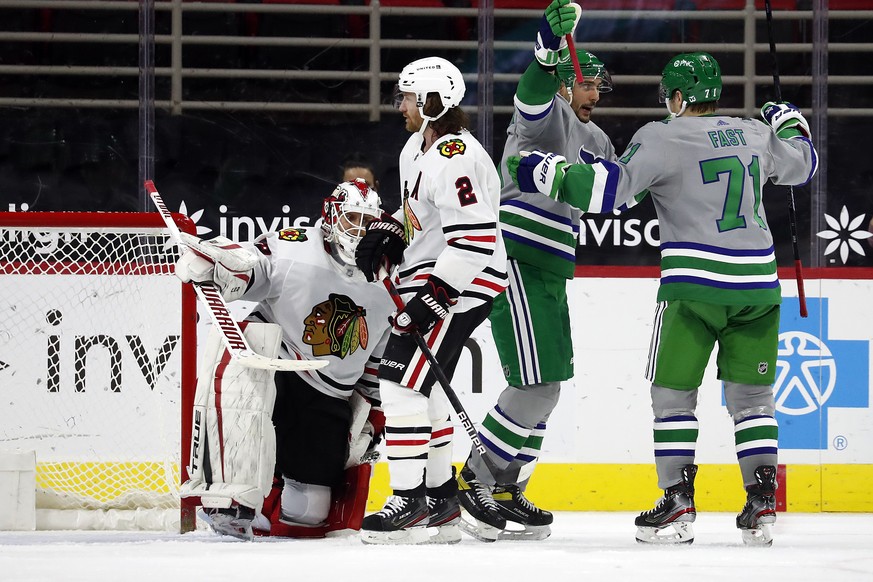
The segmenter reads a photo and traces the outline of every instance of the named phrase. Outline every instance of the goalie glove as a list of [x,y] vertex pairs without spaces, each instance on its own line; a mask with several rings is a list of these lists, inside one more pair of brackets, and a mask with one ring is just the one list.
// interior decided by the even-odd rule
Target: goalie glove
[[390,273],[394,266],[402,262],[406,246],[404,228],[401,223],[388,214],[383,214],[380,219],[370,222],[364,235],[358,244],[355,253],[355,261],[357,266],[364,274],[370,283],[380,278],[380,271],[384,269],[386,273]]
[[555,200],[559,200],[560,190],[567,167],[566,158],[558,154],[535,151],[533,152],[520,152],[522,156],[512,156],[508,158],[507,163],[508,170],[513,180],[519,187],[521,191],[533,193],[538,192],[546,195]]
[[207,282],[214,283],[220,290],[224,299],[229,302],[240,298],[246,291],[252,279],[252,272],[258,260],[252,253],[230,240],[221,236],[205,241],[184,232],[181,235],[184,243],[189,248],[189,252],[184,253],[175,265],[175,273],[183,282],[200,283]]
[[554,0],[546,9],[541,22],[534,49],[536,59],[542,66],[553,67],[563,60],[569,58],[566,35],[574,33],[577,24],[581,16],[581,7],[569,0]]
[[807,138],[811,138],[811,133],[808,123],[795,105],[785,102],[781,103],[771,102],[767,102],[761,109],[761,115],[764,119],[773,129],[777,136],[782,139],[785,139],[802,135]]
[[393,319],[392,323],[396,329],[403,333],[410,333],[416,330],[423,335],[427,333],[440,321],[447,317],[450,307],[456,303],[460,293],[436,276],[431,275],[420,290]]

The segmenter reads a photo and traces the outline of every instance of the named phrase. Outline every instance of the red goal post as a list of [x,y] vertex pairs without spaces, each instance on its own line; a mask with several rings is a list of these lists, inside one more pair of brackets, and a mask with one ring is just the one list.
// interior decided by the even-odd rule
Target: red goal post
[[[188,531],[194,528],[194,506],[179,500],[179,483],[186,480],[196,371],[196,299],[190,285],[183,285],[173,274],[178,253],[159,213],[69,212],[0,212],[0,384],[4,401],[0,409],[0,450],[36,451],[36,520],[38,529],[158,529]],[[180,229],[195,235],[196,227],[187,217],[177,214],[173,216]]]

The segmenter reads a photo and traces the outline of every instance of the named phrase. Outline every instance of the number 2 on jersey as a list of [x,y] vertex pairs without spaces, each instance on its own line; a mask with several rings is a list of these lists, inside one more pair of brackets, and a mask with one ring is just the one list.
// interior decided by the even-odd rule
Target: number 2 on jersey
[[473,191],[473,188],[469,178],[470,177],[464,176],[457,179],[454,186],[458,189],[457,193],[461,207],[477,203],[476,195]]
[[766,225],[760,216],[761,192],[760,166],[757,156],[752,156],[752,162],[745,166],[738,156],[728,156],[726,157],[704,160],[700,162],[700,168],[703,184],[709,184],[721,181],[721,174],[727,174],[726,190],[722,216],[716,222],[719,232],[723,232],[746,227],[746,219],[741,212],[744,193],[746,185],[746,173],[750,178],[754,197],[753,208],[753,218],[761,228],[766,229]]

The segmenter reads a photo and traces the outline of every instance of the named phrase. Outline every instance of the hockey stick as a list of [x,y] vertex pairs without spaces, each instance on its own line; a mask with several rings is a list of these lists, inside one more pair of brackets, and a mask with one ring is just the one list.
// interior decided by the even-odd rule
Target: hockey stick
[[[294,360],[270,359],[254,352],[249,345],[241,329],[230,313],[226,303],[219,290],[212,282],[193,283],[197,297],[202,301],[215,325],[219,330],[229,353],[236,362],[247,367],[285,371],[296,371],[317,369],[326,366],[329,362],[321,360]],[[145,180],[144,185],[164,221],[172,240],[182,249],[187,249],[177,225],[151,180]]]
[[573,64],[576,77],[578,83],[582,83],[584,79],[576,51],[574,41],[572,37],[572,33],[568,33],[566,37],[568,44],[568,50],[570,51],[571,59]]
[[[576,51],[575,44],[572,31],[566,35],[568,47],[576,76],[577,82],[582,83],[584,79]],[[581,14],[581,7],[577,3],[576,6],[579,6],[578,10]]]
[[[486,450],[479,437],[478,433],[444,372],[441,366],[431,351],[422,335],[418,330],[413,330],[411,334],[419,348],[423,353],[457,416],[475,449],[492,472],[492,475],[496,475],[496,469],[485,454]],[[399,311],[405,308],[402,298],[390,278],[386,276],[381,280]]]
[[[808,315],[800,255],[797,237],[797,226],[795,200],[793,186],[789,186],[788,210],[789,214],[790,233],[792,242],[795,265],[795,272],[798,290],[800,316],[805,319]],[[771,0],[765,0],[765,8],[769,45],[772,62],[774,86],[777,102],[782,102],[781,84],[779,79],[778,64],[772,24]]]

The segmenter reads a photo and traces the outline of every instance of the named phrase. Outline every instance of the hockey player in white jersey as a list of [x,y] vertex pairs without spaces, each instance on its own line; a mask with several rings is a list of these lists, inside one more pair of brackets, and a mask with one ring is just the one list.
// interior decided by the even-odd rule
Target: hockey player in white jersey
[[[440,389],[432,390],[436,379],[410,332],[420,332],[447,375],[451,378],[465,341],[487,316],[494,297],[506,287],[506,256],[498,224],[500,178],[489,155],[467,129],[468,119],[459,106],[466,89],[459,69],[443,58],[431,57],[412,62],[400,72],[396,104],[406,120],[406,129],[412,133],[399,158],[402,206],[395,215],[396,221],[372,222],[358,250],[358,266],[372,278],[379,276],[379,266],[390,241],[405,240],[408,245],[399,270],[398,288],[406,305],[394,318],[394,327],[380,365],[380,390],[386,417],[385,445],[393,493],[382,510],[365,518],[361,530],[362,541],[375,544],[445,542],[459,542],[457,487],[451,463],[453,429],[446,398]],[[442,526],[432,541],[424,526]]]
[[717,114],[722,85],[720,66],[710,54],[700,52],[676,55],[662,71],[660,93],[671,117],[648,124],[637,131],[619,161],[567,165],[561,155],[539,152],[511,161],[511,170],[523,191],[537,191],[590,212],[608,212],[643,189],[649,189],[658,215],[661,239],[661,281],[648,366],[654,421],[654,451],[659,485],[666,493],[654,508],[636,518],[637,540],[647,543],[688,543],[693,542],[695,458],[698,424],[695,414],[698,389],[714,346],[718,343],[718,377],[723,381],[726,404],[734,424],[735,449],[747,495],[746,504],[735,521],[746,544],[771,545],[774,520],[778,434],[772,385],[775,378],[781,297],[773,239],[763,206],[762,187],[769,178],[774,184],[801,185],[810,181],[818,165],[807,122],[795,106],[785,103],[766,103],[760,112],[766,123]]
[[358,529],[367,497],[370,465],[360,460],[379,437],[384,419],[380,410],[377,369],[387,340],[393,303],[382,285],[369,282],[354,263],[354,252],[369,222],[381,215],[379,195],[361,180],[340,184],[324,202],[321,229],[290,228],[260,236],[250,250],[221,237],[204,242],[189,236],[194,252],[184,254],[175,268],[182,281],[211,281],[218,285],[227,301],[239,299],[258,302],[242,326],[253,348],[270,357],[288,359],[325,359],[330,363],[322,369],[292,372],[256,370],[235,365],[217,338],[208,339],[197,388],[190,479],[182,488],[183,496],[200,497],[207,520],[216,532],[246,539],[255,534],[318,538],[335,529]]
[[[522,192],[509,176],[506,158],[534,150],[555,151],[574,161],[615,160],[615,151],[607,135],[591,119],[602,94],[612,90],[612,79],[604,64],[593,54],[577,48],[577,55],[583,78],[577,79],[565,36],[574,32],[581,10],[569,0],[553,0],[543,14],[534,49],[534,58],[520,79],[514,99],[515,112],[509,126],[500,170],[502,174],[500,221],[508,256],[509,285],[505,294],[496,297],[490,318],[493,336],[508,384],[482,422],[479,436],[487,451],[482,456],[475,449],[459,475],[459,500],[473,519],[460,525],[479,539],[505,538],[535,540],[549,537],[552,514],[535,506],[523,493],[538,459],[549,416],[558,402],[562,382],[573,378],[573,350],[566,285],[574,276],[580,211],[571,205],[533,193]],[[507,521],[521,524],[524,529],[507,525]]]

